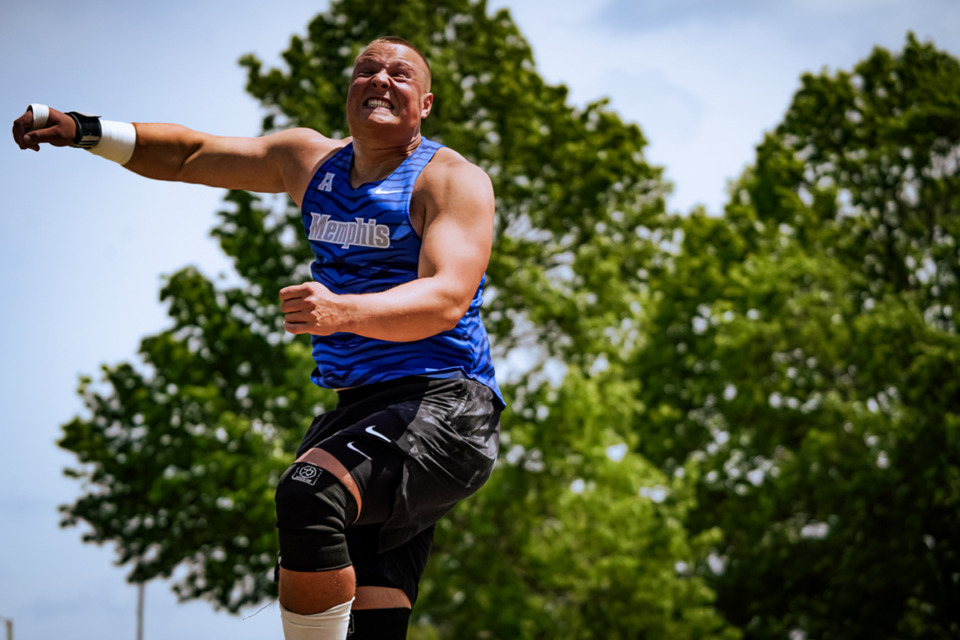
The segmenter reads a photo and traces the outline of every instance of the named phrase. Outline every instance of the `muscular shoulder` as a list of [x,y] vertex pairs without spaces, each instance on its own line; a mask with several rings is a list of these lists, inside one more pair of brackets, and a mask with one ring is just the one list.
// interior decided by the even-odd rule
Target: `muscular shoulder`
[[418,232],[422,232],[425,226],[442,214],[448,217],[470,219],[474,222],[492,221],[495,207],[494,194],[490,179],[482,169],[451,149],[443,147],[439,150],[424,169],[416,184],[411,210],[411,218]]
[[459,153],[447,147],[441,147],[427,165],[423,173],[428,180],[438,180],[461,179],[469,181],[477,180],[489,182],[487,174],[479,167],[466,159]]
[[346,144],[346,141],[331,139],[316,131],[305,128],[295,128],[268,134],[262,138],[269,152],[300,159],[321,157],[332,153]]
[[286,189],[289,194],[299,206],[303,195],[313,175],[321,164],[338,150],[345,146],[349,140],[335,140],[311,129],[303,128],[295,128],[270,134],[264,137],[267,153],[274,157],[281,168]]
[[492,198],[492,186],[489,177],[481,168],[465,159],[462,155],[451,149],[444,147],[439,149],[425,168],[417,185],[422,195],[433,201],[441,201],[451,196],[455,197]]

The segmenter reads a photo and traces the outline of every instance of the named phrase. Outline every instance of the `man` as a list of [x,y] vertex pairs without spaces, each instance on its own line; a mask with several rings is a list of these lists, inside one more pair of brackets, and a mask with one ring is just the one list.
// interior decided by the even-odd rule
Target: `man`
[[288,640],[346,638],[352,617],[352,640],[403,638],[438,518],[484,483],[496,458],[502,398],[496,384],[486,336],[478,314],[493,232],[494,196],[487,174],[454,152],[420,136],[420,124],[432,108],[429,64],[418,50],[403,39],[388,37],[374,40],[357,56],[345,107],[351,138],[336,141],[308,129],[292,129],[252,139],[211,136],[176,125],[116,123],[74,112],[65,113],[37,104],[14,122],[13,135],[20,148],[38,150],[40,144],[83,146],[148,178],[270,193],[287,192],[301,209],[305,228],[317,258],[311,267],[315,280],[280,290],[286,331],[312,334],[315,383],[339,390],[338,408],[317,418],[305,436],[296,460],[279,481],[276,498],[280,539],[279,592],[284,632]]

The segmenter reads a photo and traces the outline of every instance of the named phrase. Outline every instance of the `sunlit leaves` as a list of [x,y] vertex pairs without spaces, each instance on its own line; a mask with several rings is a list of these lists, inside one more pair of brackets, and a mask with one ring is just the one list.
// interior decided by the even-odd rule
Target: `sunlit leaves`
[[723,219],[685,218],[682,251],[653,274],[654,303],[649,310],[648,339],[634,357],[632,373],[645,382],[637,427],[654,436],[641,441],[638,449],[667,470],[695,462],[702,471],[697,505],[687,521],[693,530],[719,527],[725,533],[710,570],[720,609],[751,638],[810,637],[954,637],[960,628],[951,601],[960,601],[960,550],[947,531],[960,530],[959,453],[952,428],[960,409],[955,372],[959,350],[955,310],[960,303],[957,228],[960,63],[910,36],[901,54],[877,49],[853,71],[806,75],[782,123],[759,145],[756,164],[735,184]]

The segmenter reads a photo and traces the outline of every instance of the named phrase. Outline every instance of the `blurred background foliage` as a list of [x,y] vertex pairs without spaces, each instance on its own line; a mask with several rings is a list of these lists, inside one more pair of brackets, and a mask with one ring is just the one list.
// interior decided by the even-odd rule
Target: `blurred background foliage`
[[[415,42],[432,62],[435,108],[423,131],[486,169],[497,191],[497,239],[489,267],[485,316],[508,404],[499,467],[486,487],[440,523],[410,638],[729,639],[956,638],[960,628],[960,385],[957,310],[960,306],[960,64],[909,34],[900,53],[876,49],[851,71],[805,75],[781,123],[758,145],[756,162],[733,182],[724,215],[667,212],[662,168],[646,163],[642,129],[622,121],[603,99],[579,108],[568,105],[566,87],[547,85],[537,72],[531,48],[506,10],[493,13],[476,0],[336,1],[289,44],[282,69],[267,69],[253,56],[244,57],[249,92],[263,104],[263,132],[304,125],[340,138],[347,133],[342,107],[353,57],[376,35],[399,34]],[[142,340],[139,362],[104,366],[100,378],[79,383],[86,412],[64,426],[60,446],[76,454],[82,497],[62,508],[64,525],[84,524],[85,540],[114,543],[133,583],[169,577],[182,600],[201,598],[233,612],[275,596],[273,488],[314,414],[333,404],[333,394],[309,385],[309,342],[284,334],[276,291],[309,278],[309,254],[298,213],[288,200],[230,191],[215,234],[237,273],[218,283],[188,267],[170,276],[160,295],[169,308],[171,328]]]

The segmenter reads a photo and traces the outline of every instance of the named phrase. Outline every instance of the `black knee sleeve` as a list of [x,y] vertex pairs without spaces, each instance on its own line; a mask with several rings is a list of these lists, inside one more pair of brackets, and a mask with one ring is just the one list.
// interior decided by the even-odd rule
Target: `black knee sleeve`
[[411,610],[406,608],[355,610],[352,613],[353,621],[353,632],[348,636],[348,640],[406,640],[407,630]]
[[280,566],[291,571],[321,571],[338,569],[351,565],[345,537],[346,526],[356,520],[357,506],[353,497],[342,483],[330,472],[309,463],[299,462],[289,467],[279,481],[275,497],[280,546]]

